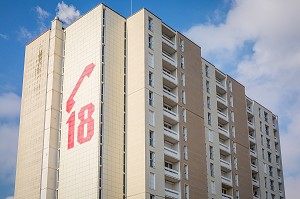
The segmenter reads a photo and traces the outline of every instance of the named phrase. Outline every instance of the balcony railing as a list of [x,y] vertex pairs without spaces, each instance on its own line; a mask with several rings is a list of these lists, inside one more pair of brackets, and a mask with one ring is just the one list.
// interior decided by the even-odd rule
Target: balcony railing
[[178,100],[177,95],[176,95],[165,89],[163,89],[163,93],[165,96],[166,97],[171,100],[177,103],[178,103]]
[[232,180],[231,179],[224,176],[221,176],[221,179],[222,183],[232,186]]
[[220,145],[220,149],[229,153],[230,153],[230,149],[229,146],[226,145],[220,142],[219,145]]
[[278,142],[278,140],[276,136],[274,138],[275,143],[276,142]]
[[164,127],[164,135],[165,135],[174,139],[178,141],[179,141],[179,133],[175,131],[168,128]]
[[257,157],[257,155],[256,151],[252,150],[251,148],[250,151],[250,155],[254,156],[252,157]]
[[249,140],[254,143],[256,143],[255,138],[253,136],[249,135]]
[[217,85],[225,90],[226,90],[226,85],[216,78],[216,81]]
[[221,166],[225,167],[226,168],[231,170],[231,163],[225,160],[221,159],[220,160]]
[[176,151],[167,147],[164,147],[164,154],[175,159],[179,160],[179,153]]
[[248,126],[252,127],[253,128],[254,128],[254,124],[250,121],[248,121]]
[[175,59],[174,59],[169,55],[165,52],[164,51],[162,52],[163,58],[163,59],[171,64],[176,67],[176,63]]
[[180,195],[178,191],[172,189],[166,188],[165,189],[165,196],[169,198],[175,199],[179,199],[180,197]]
[[226,136],[227,137],[229,137],[229,132],[225,129],[219,126],[218,129],[219,129],[219,133],[220,133]]
[[176,86],[177,84],[177,78],[171,74],[167,72],[163,71],[163,77],[169,81],[175,84]]
[[222,193],[222,199],[232,199],[232,196]]
[[177,113],[174,112],[165,108],[163,108],[163,112],[166,117],[168,117],[173,120],[177,122],[178,122],[178,117]]
[[222,97],[218,95],[217,96],[217,100],[227,106],[227,100]]
[[179,172],[173,169],[172,169],[165,167],[165,175],[174,179],[179,180],[180,180],[180,177]]
[[227,121],[228,119],[227,115],[222,112],[218,110],[217,111],[217,112],[221,117],[222,118]]
[[252,164],[251,165],[251,169],[255,171],[258,171],[258,167],[256,165]]
[[256,186],[259,186],[259,181],[253,178],[252,179],[252,184]]
[[247,111],[252,114],[253,113],[253,109],[251,107],[247,107]]
[[167,44],[173,48],[175,48],[175,43],[171,40],[172,39],[167,36],[163,34],[162,35],[163,41]]

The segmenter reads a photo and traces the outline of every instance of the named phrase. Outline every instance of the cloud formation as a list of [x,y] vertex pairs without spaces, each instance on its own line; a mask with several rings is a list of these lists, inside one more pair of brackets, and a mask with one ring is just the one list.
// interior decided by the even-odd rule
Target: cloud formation
[[0,94],[0,119],[6,118],[7,119],[13,119],[19,117],[20,109],[21,99],[19,96],[14,93],[8,92],[10,93],[6,93]]
[[5,39],[3,40],[8,40],[10,38],[5,34],[0,33],[0,38]]
[[47,19],[50,15],[50,13],[49,13],[45,10],[40,7],[41,6],[36,6],[35,9],[35,11],[37,15],[38,20],[37,21],[39,28],[39,32],[41,33],[48,29],[48,27],[45,23],[45,19]]
[[56,14],[59,19],[67,25],[71,24],[74,21],[80,17],[80,11],[76,9],[73,5],[68,5],[63,2],[63,1],[60,3],[58,3],[56,10],[57,11]]
[[283,157],[283,164],[285,176],[287,198],[297,198],[296,192],[292,190],[294,186],[287,186],[291,184],[300,185],[300,173],[298,165],[300,164],[300,155],[299,142],[297,142],[300,138],[299,126],[300,116],[300,78],[298,77],[300,73],[300,13],[298,9],[300,6],[300,1],[294,0],[283,1],[279,0],[235,0],[232,5],[223,22],[216,24],[210,23],[197,25],[189,29],[185,34],[202,47],[203,56],[245,85],[247,95],[264,105],[275,113],[279,115],[280,123],[281,144]]

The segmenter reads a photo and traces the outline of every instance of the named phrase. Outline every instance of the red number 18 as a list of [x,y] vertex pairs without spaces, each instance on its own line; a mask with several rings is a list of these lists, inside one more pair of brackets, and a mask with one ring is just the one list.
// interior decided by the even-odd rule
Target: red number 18
[[[80,124],[78,125],[77,142],[80,144],[82,144],[89,141],[92,137],[94,134],[94,120],[92,117],[92,115],[94,111],[94,105],[91,103],[81,108],[79,113],[78,114],[78,119],[80,120]],[[75,112],[73,111],[70,116],[67,122],[68,126],[68,149],[70,149],[74,147],[74,139],[75,119]],[[85,137],[84,132],[84,126],[87,125],[87,134]],[[87,118],[85,118],[85,113],[87,110]]]

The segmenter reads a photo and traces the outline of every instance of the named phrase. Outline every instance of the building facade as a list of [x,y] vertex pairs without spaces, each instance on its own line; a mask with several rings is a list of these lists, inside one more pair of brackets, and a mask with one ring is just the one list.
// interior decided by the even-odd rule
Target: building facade
[[179,32],[172,29],[159,18],[144,8],[127,19],[103,4],[100,4],[66,28],[62,27],[62,22],[57,18],[52,21],[51,28],[26,46],[19,142],[15,191],[15,198],[127,198],[131,199],[150,198],[182,198],[186,199],[211,198],[267,198],[284,198],[284,190],[277,116],[245,95],[245,88],[234,79],[220,71],[207,61],[201,57],[201,48]]

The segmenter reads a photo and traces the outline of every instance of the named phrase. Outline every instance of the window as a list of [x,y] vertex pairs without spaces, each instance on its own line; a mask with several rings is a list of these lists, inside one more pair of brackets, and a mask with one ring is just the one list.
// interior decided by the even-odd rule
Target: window
[[231,119],[233,123],[234,121],[234,113],[235,112],[231,111]]
[[265,122],[268,122],[268,113],[266,112],[264,112],[264,116]]
[[152,35],[148,35],[148,47],[153,50],[153,36]]
[[149,83],[148,81],[149,86],[153,87],[154,83],[154,80],[153,73],[149,71],[149,75],[148,79],[149,77]]
[[210,77],[209,72],[209,66],[207,65],[205,65],[205,71],[206,77]]
[[273,194],[271,194],[271,199],[275,199],[275,195]]
[[216,194],[215,182],[213,181],[211,181],[211,192],[212,194]]
[[210,129],[209,132],[209,141],[212,142],[213,142],[213,136],[214,138],[213,133]]
[[182,118],[183,122],[186,122],[186,109],[183,109],[182,112]]
[[180,46],[181,52],[184,52],[184,40],[180,39]]
[[183,140],[186,141],[187,141],[187,131],[186,127],[183,127]]
[[259,126],[261,133],[262,131],[262,122],[260,120],[260,124]]
[[186,104],[186,94],[184,90],[182,90],[182,103],[185,104]]
[[149,133],[149,142],[150,146],[154,147],[154,140],[155,142],[154,137],[154,131],[150,130]]
[[211,125],[211,113],[208,113],[208,124]]
[[238,161],[236,157],[234,157],[234,166],[237,171],[238,168]]
[[266,190],[266,199],[268,199],[268,192]]
[[181,68],[184,69],[185,68],[185,64],[183,55],[181,55]]
[[188,153],[187,146],[183,146],[185,147],[183,148],[184,154],[183,153],[184,157],[184,160],[188,160]]
[[261,145],[264,145],[264,138],[262,134],[261,137]]
[[150,125],[154,126],[155,124],[154,112],[150,110],[149,111],[148,115],[149,119],[148,117],[149,122],[148,120],[149,124]]
[[233,150],[236,155],[236,143],[233,142]]
[[265,163],[263,163],[264,169],[264,173],[267,174],[267,164]]
[[154,58],[153,54],[149,53],[148,54],[148,66],[152,68],[154,68]]
[[266,138],[266,142],[268,150],[269,149],[271,149],[271,146],[270,139]]
[[153,19],[150,17],[148,17],[148,30],[153,31]]
[[235,137],[236,132],[235,134],[235,128],[236,127],[232,126],[232,135],[234,139]]
[[210,158],[212,160],[214,160],[214,153],[213,146],[209,146]]
[[150,158],[149,163],[150,161],[150,167],[154,168],[155,166],[155,153],[151,151],[150,152]]
[[265,161],[265,151],[266,150],[262,149],[262,157]]
[[154,95],[152,91],[149,91],[149,105],[152,106],[154,105]]
[[239,186],[238,178],[238,174],[235,174],[235,185],[238,186]]
[[229,79],[229,91],[232,92],[232,83]]
[[230,106],[233,107],[233,96],[230,95],[230,99],[229,97],[230,102]]
[[211,177],[214,177],[215,176],[214,171],[214,164],[212,163],[210,163],[210,173]]
[[165,167],[171,169],[173,169],[173,164],[169,162],[166,161],[165,163]]
[[155,190],[155,174],[154,173],[150,173],[149,178],[149,188],[153,190]]
[[187,185],[185,185],[184,190],[184,195],[185,199],[189,199],[189,186]]
[[268,136],[270,135],[269,128],[269,126],[265,125],[265,131]]
[[[267,177],[264,177],[264,180],[265,188],[267,188]],[[267,196],[267,193],[266,194]]]
[[268,160],[271,164],[272,161],[271,154],[272,153],[268,152]]
[[207,93],[210,93],[210,88],[209,81],[206,81],[206,89]]
[[236,191],[236,199],[237,199],[241,198],[239,196],[239,191]]
[[181,82],[182,86],[185,86],[185,74],[183,73],[181,73]]
[[275,190],[274,181],[272,180],[270,180],[270,187],[273,192]]
[[207,96],[207,108],[210,109],[211,109],[210,101],[210,97]]
[[184,165],[184,176],[185,180],[188,180],[188,166],[186,165]]
[[151,194],[150,195],[150,199],[155,199],[155,196]]
[[273,167],[271,166],[269,166],[269,176],[273,177]]
[[258,108],[259,118],[261,118],[261,108]]

